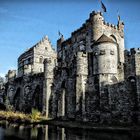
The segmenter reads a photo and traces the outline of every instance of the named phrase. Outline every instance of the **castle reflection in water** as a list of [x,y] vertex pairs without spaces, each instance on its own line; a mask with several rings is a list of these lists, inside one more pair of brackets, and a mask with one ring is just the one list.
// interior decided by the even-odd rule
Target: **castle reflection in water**
[[90,129],[83,129],[73,128],[75,129],[67,128],[63,128],[56,126],[46,125],[42,125],[44,126],[34,126],[36,127],[30,126],[6,126],[8,127],[2,126],[0,128],[0,140],[125,140],[140,139],[140,134],[137,132],[113,132],[112,134],[112,132],[94,131]]

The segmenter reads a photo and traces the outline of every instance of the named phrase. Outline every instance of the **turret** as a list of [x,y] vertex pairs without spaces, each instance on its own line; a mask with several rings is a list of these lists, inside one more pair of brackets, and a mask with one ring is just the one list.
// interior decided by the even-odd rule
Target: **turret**
[[102,13],[101,12],[97,12],[93,11],[90,15],[90,20],[92,21],[93,31],[93,36],[92,37],[93,41],[96,41],[100,36],[103,32],[103,23],[104,19]]
[[88,75],[88,68],[87,57],[87,53],[79,52],[77,54],[77,76],[84,75]]
[[[81,116],[85,121],[86,117],[85,101],[86,87],[88,72],[88,57],[87,53],[79,52],[77,54],[77,68],[76,72],[77,70],[76,83],[76,104],[77,120],[81,119]],[[82,106],[82,111],[81,109]]]
[[118,47],[116,42],[115,42],[111,39],[105,35],[103,34],[93,45],[93,53],[94,71],[93,73],[94,75],[99,74],[117,74],[118,57]]
[[123,38],[124,36],[124,23],[123,22],[119,20],[117,25],[118,27],[119,32],[121,37]]
[[7,80],[9,81],[10,80],[14,80],[16,77],[16,70],[9,70],[7,76]]
[[60,39],[57,40],[57,52],[61,51],[62,43],[64,40],[63,34]]
[[110,23],[105,22],[103,15],[101,12],[93,12],[90,14],[90,18],[89,20],[91,21],[92,25],[92,33],[91,40],[93,43],[99,39],[102,35],[102,34],[106,34],[106,35],[117,43],[119,48],[118,50],[119,52],[119,61],[120,63],[124,63],[124,23],[119,19],[117,26],[114,25]]
[[124,63],[124,52],[125,48],[124,43],[124,22],[120,20],[120,18],[118,15],[118,20],[117,29],[116,36],[115,36],[117,40],[116,40],[118,44],[119,50],[119,59],[120,65],[123,65]]
[[55,65],[55,61],[56,63],[55,59],[57,58],[46,58],[44,61],[44,74],[45,78],[51,78],[49,79],[53,78],[54,73],[53,73]]
[[[45,113],[47,118],[50,116],[49,111],[49,106],[51,95],[53,91],[52,90],[54,79],[54,70],[56,63],[56,56],[54,57],[46,58],[44,61],[44,82],[43,97],[43,107],[44,113]],[[53,117],[52,115],[51,117]]]

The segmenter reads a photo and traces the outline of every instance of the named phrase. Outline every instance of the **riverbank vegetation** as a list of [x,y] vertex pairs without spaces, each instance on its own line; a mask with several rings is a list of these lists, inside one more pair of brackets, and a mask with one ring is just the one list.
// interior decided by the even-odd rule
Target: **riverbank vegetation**
[[12,122],[15,123],[30,123],[39,122],[45,120],[45,116],[44,118],[39,111],[35,109],[32,109],[32,113],[30,114],[25,114],[21,112],[17,112],[16,110],[16,112],[12,111],[0,111],[0,120],[5,120],[12,123]]
[[8,111],[0,111],[0,125],[3,124],[14,125],[12,124],[20,126],[21,125],[34,125],[32,126],[39,125],[52,125],[62,127],[72,128],[75,129],[80,128],[84,129],[88,129],[96,131],[109,132],[121,132],[123,131],[128,132],[133,130],[134,131],[139,131],[140,133],[140,127],[136,125],[117,125],[109,124],[111,125],[99,124],[95,124],[91,122],[73,121],[67,120],[63,120],[58,118],[56,119],[46,118],[42,116],[41,117],[41,113],[34,109],[33,109],[31,114],[25,114],[20,112]]

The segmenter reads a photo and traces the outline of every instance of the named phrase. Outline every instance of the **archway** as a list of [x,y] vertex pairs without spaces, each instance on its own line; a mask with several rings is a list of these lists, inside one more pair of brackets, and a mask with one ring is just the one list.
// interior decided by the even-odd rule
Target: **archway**
[[21,89],[19,87],[16,91],[16,93],[13,99],[13,104],[16,111],[19,111],[20,110],[19,106],[20,102],[20,95]]
[[136,93],[136,88],[137,90],[136,83],[136,77],[134,76],[130,76],[127,78],[128,88],[130,92],[131,90],[132,94]]
[[64,80],[61,84],[61,88],[58,95],[58,111],[57,116],[60,117],[64,117],[65,115],[65,96],[66,92],[65,94],[66,91],[65,82]]
[[38,110],[38,111],[42,111],[42,103],[41,105],[42,101],[42,93],[39,85],[37,85],[34,92],[32,100],[33,102],[32,107]]
[[120,50],[118,42],[116,36],[112,34],[111,36],[110,34],[110,37],[113,41],[117,43],[117,52],[118,58],[118,62],[120,62]]
[[111,83],[109,84],[114,84],[118,83],[118,81],[116,77],[114,76],[112,76],[109,81]]
[[128,90],[130,95],[129,95],[131,99],[131,102],[134,104],[131,105],[132,113],[132,119],[135,124],[137,124],[138,120],[138,116],[136,112],[139,110],[138,103],[139,105],[138,100],[137,87],[136,83],[137,85],[136,81],[137,83],[136,78],[136,77],[131,75],[131,77],[130,75],[127,79],[127,85],[128,83],[127,87],[128,89],[126,90]]
[[127,78],[127,82],[129,91],[133,92],[132,93],[133,95],[135,91],[136,94],[136,88],[137,90],[136,83],[136,77],[134,76],[128,76]]

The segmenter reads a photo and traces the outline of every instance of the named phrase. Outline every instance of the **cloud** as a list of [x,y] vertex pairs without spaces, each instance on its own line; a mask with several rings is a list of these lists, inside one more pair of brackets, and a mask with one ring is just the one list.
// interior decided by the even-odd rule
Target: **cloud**
[[0,77],[5,77],[5,73],[0,73]]

